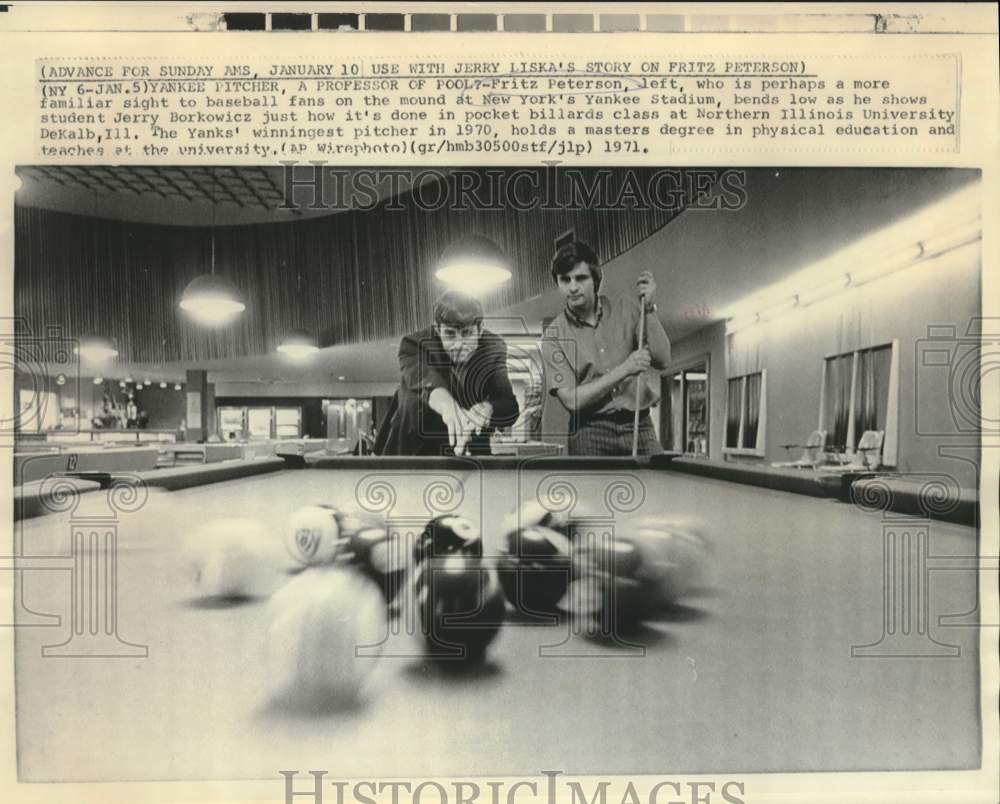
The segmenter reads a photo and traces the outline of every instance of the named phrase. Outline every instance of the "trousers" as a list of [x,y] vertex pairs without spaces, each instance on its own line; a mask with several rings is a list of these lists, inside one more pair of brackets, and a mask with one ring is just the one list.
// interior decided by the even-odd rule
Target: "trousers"
[[[631,456],[633,435],[633,414],[611,418],[597,416],[577,422],[576,432],[568,437],[567,451],[568,455],[585,456]],[[664,452],[657,438],[653,423],[647,410],[640,415],[639,426],[638,455],[647,456]]]

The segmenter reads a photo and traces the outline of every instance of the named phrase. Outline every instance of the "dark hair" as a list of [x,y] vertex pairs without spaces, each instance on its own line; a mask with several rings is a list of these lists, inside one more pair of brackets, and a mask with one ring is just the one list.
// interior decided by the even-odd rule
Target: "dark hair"
[[463,327],[481,323],[484,315],[482,306],[478,299],[455,290],[450,290],[441,295],[435,303],[433,312],[435,324]]
[[589,245],[580,241],[574,241],[561,246],[553,256],[551,262],[551,274],[554,282],[558,283],[558,277],[567,274],[582,262],[588,266],[595,286],[595,293],[599,290],[602,279],[602,273],[599,259]]

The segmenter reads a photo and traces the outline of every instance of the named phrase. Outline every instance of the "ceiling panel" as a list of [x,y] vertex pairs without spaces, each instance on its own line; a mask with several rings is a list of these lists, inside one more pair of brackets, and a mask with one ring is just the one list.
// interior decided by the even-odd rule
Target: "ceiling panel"
[[[448,168],[430,172],[400,173],[394,185],[387,182],[374,186],[370,193],[353,190],[355,178],[361,169],[325,166],[326,203],[319,209],[312,209],[311,189],[295,190],[296,209],[283,209],[287,174],[282,166],[245,166],[213,167],[191,166],[113,166],[32,165],[18,167],[15,172],[23,184],[17,195],[19,205],[130,222],[185,226],[242,225],[288,221],[328,216],[370,201],[372,193],[381,200],[391,191],[408,192],[413,184],[427,182],[448,174]],[[296,165],[292,176],[300,182],[310,179],[311,165]],[[341,187],[348,188],[342,199],[332,191]]]

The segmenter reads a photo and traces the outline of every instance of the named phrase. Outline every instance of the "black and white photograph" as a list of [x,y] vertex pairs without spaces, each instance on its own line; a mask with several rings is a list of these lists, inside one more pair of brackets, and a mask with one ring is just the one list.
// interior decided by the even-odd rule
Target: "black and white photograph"
[[[955,771],[979,768],[983,745],[979,587],[981,427],[981,378],[998,366],[1000,331],[983,309],[983,173],[975,168],[750,166],[355,166],[277,159],[262,165],[19,164],[15,170],[13,309],[3,347],[15,370],[13,628],[18,776],[25,783],[270,780],[294,770],[296,790],[311,789],[310,768],[340,779],[529,777],[542,791],[556,776]],[[741,801],[737,791],[717,789],[711,801]]]

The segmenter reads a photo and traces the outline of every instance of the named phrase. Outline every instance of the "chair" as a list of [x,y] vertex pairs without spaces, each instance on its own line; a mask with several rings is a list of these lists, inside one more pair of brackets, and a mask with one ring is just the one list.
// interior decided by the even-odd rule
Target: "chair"
[[870,430],[863,433],[854,453],[848,462],[834,466],[827,466],[819,467],[824,471],[836,473],[874,471],[881,466],[884,431],[876,431]]
[[772,467],[781,468],[815,468],[820,463],[828,432],[824,430],[818,430],[811,433],[804,444],[792,444],[782,445],[790,454],[791,449],[802,446],[803,452],[799,459],[795,461],[771,463]]

